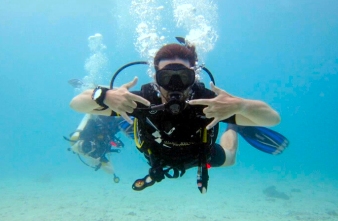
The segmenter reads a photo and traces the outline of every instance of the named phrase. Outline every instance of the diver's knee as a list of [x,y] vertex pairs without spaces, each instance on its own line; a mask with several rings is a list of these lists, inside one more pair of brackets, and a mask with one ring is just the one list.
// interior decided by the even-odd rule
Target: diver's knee
[[110,174],[114,174],[114,170],[112,166],[109,162],[109,161],[107,162],[102,162],[101,168],[107,173]]
[[233,151],[225,149],[224,152],[225,150],[226,159],[223,164],[222,166],[233,166],[235,164],[236,160],[236,153],[233,152]]
[[231,166],[235,164],[236,160],[236,151],[229,150],[225,148],[224,148],[218,144],[215,144],[212,149],[211,151],[211,155],[209,163],[212,167],[222,167]]

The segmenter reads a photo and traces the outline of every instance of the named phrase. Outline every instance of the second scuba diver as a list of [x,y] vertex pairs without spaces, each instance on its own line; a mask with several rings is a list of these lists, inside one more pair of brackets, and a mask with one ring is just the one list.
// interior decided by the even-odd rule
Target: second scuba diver
[[113,174],[115,183],[118,183],[120,179],[115,173],[115,172],[110,155],[112,153],[119,153],[120,149],[124,147],[124,143],[115,135],[122,130],[129,138],[133,138],[132,126],[126,122],[122,117],[109,117],[96,115],[86,114],[83,118],[75,132],[71,133],[69,138],[64,138],[70,142],[71,146],[70,150],[78,155],[80,160],[86,165],[95,169],[95,171],[102,169],[109,174]]

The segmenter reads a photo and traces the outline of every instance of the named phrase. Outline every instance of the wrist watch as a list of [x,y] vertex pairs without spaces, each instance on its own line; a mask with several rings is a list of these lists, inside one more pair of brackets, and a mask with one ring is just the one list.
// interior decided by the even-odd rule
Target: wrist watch
[[100,110],[104,110],[108,108],[108,106],[103,103],[105,102],[103,102],[105,98],[106,94],[109,89],[107,88],[101,87],[99,86],[95,88],[92,94],[92,100],[94,100],[99,106],[105,108]]

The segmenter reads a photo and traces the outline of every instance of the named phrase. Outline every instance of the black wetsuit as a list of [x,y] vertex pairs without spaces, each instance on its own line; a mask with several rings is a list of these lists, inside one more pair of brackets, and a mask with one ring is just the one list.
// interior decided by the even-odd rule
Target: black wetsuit
[[[131,115],[137,118],[137,126],[138,132],[136,136],[143,144],[139,150],[144,153],[145,157],[149,160],[150,165],[159,164],[162,166],[182,168],[186,169],[198,165],[202,153],[206,157],[208,163],[212,166],[221,166],[225,161],[225,154],[220,145],[215,143],[218,133],[218,124],[213,128],[207,131],[204,129],[213,119],[207,119],[202,111],[205,106],[199,105],[188,105],[181,113],[174,115],[165,110],[157,111],[141,109],[146,107],[139,103],[138,106]],[[152,105],[157,105],[162,104],[161,99],[153,84],[147,84],[142,86],[141,91],[132,92],[150,101]],[[192,95],[190,99],[213,98],[217,95],[212,91],[205,88],[204,84],[200,83],[195,83],[192,88]],[[233,116],[223,121],[224,122],[235,124],[235,116]],[[203,133],[206,133],[205,138],[203,143]],[[151,158],[149,152],[151,152]]]

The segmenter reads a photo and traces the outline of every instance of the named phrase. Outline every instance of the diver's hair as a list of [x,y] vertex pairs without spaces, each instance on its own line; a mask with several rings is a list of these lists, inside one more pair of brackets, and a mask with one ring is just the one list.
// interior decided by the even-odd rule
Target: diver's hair
[[194,45],[186,45],[188,46],[177,44],[168,44],[159,49],[159,50],[156,54],[154,60],[154,64],[155,70],[158,70],[158,65],[161,60],[170,59],[176,59],[176,58],[184,60],[188,60],[191,67],[195,66],[195,64],[197,60],[197,56]]

